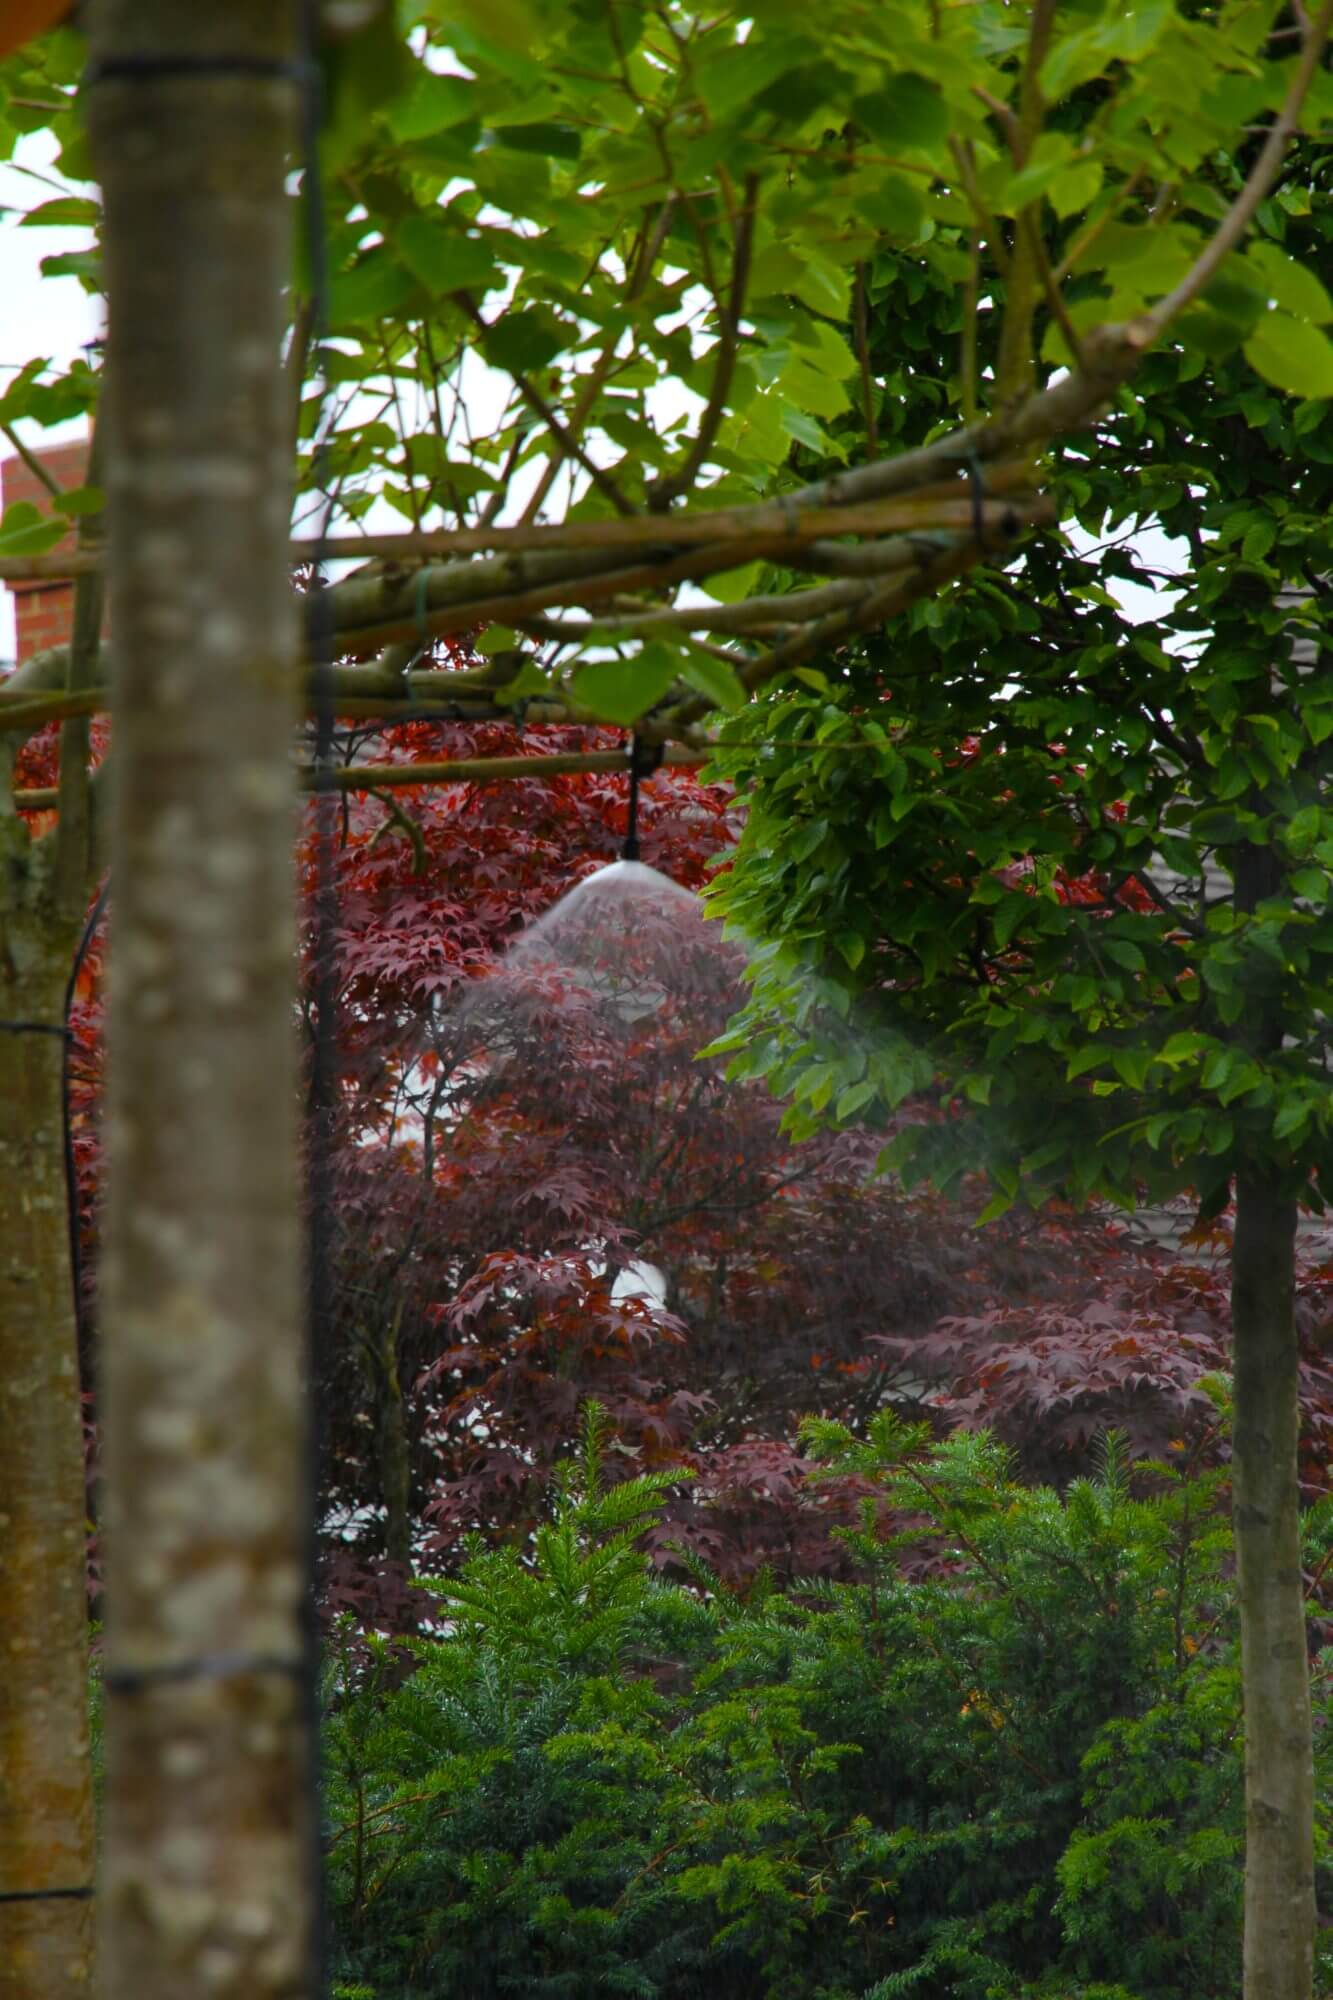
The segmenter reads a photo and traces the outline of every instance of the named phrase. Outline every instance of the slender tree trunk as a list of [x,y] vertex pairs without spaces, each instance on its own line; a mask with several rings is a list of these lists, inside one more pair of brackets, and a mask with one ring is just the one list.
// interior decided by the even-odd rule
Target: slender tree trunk
[[1310,2000],[1313,1984],[1314,1901],[1312,1723],[1300,1552],[1298,1465],[1298,1349],[1294,1318],[1296,1203],[1259,1174],[1237,1179],[1232,1281],[1234,1400],[1233,1508],[1239,1579],[1245,1725],[1246,1849],[1244,1963],[1244,2000]]
[[[0,1674],[0,1993],[8,2000],[61,2000],[87,1992],[91,1973],[92,1903],[78,1894],[92,1885],[94,1843],[87,1712],[86,1500],[64,1172],[60,1034],[0,1028],[0,1576],[5,1636]],[[0,1020],[59,1027],[73,938],[38,896],[35,907],[0,916]],[[50,854],[29,849],[26,832],[13,825],[23,864],[4,871],[12,889],[22,877],[29,889]]]
[[295,1],[91,0],[89,118],[104,199],[109,335],[105,397],[113,702],[117,755],[109,856],[116,887],[110,950],[103,1366],[108,1567],[105,1856],[100,1899],[100,1977],[107,2000],[289,2000],[310,1990],[309,1766],[300,1678],[304,1546],[301,1244],[298,1213],[292,735],[296,686],[287,558],[290,415],[280,359],[290,242],[286,177],[297,105],[291,77],[262,73],[297,56]]

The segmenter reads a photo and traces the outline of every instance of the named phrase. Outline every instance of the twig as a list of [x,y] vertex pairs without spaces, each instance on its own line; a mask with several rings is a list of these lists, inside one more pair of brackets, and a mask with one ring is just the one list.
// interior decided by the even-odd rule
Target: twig
[[369,843],[371,852],[391,828],[396,826],[407,835],[413,850],[413,874],[419,876],[427,873],[428,859],[424,835],[419,822],[403,809],[395,798],[375,793],[371,795],[379,797],[389,814]]
[[1320,63],[1333,19],[1333,0],[1326,0],[1304,35],[1302,49],[1288,93],[1245,184],[1205,248],[1181,282],[1138,322],[1146,331],[1145,346],[1159,335],[1205,289],[1229,252],[1238,244],[1275,180],[1292,137],[1299,129],[1302,106]]
[[0,423],[0,432],[10,443],[28,470],[39,482],[51,497],[58,501],[64,497],[64,490],[54,478],[45,464],[23,441],[13,426],[8,423]]
[[1035,216],[1028,210],[1021,219],[1019,226],[1028,236],[1031,256],[1041,282],[1048,306],[1062,333],[1073,364],[1080,371],[1083,366],[1082,343],[1068,312],[1061,289],[1057,283],[1043,244]]
[[[540,392],[526,375],[516,370],[510,370],[511,377],[523,398],[542,420],[561,444],[567,456],[573,457],[597,488],[622,517],[632,517],[635,510],[622,493],[611,475],[595,464]],[[491,329],[469,294],[463,290],[451,294],[484,336]]]
[[858,263],[855,272],[854,303],[854,333],[860,375],[868,454],[872,458],[878,457],[879,449],[876,403],[869,353],[867,295],[865,268],[864,263]]
[[700,418],[692,446],[676,472],[652,485],[647,496],[649,509],[660,513],[691,489],[709,454],[724,416],[739,349],[740,327],[750,266],[757,207],[758,176],[752,173],[745,181],[743,204],[735,225],[731,283],[716,356],[708,401]]
[[980,263],[981,233],[975,228],[969,234],[969,266],[964,288],[960,367],[962,411],[965,425],[975,423],[979,415],[979,388],[978,329],[980,298]]
[[971,145],[951,137],[949,141],[950,150],[958,167],[961,187],[975,218],[978,230],[987,242],[1001,278],[1007,281],[1011,261],[1002,236],[980,192]]
[[1140,165],[1122,186],[1116,199],[1110,202],[1102,214],[1075,239],[1053,272],[1056,284],[1061,283],[1120,211],[1146,178],[1146,169]]

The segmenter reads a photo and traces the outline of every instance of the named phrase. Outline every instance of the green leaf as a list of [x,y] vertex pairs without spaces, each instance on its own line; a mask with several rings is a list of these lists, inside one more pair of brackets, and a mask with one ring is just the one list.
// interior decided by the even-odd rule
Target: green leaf
[[379,5],[350,34],[327,34],[321,38],[320,57],[326,113],[321,142],[325,169],[331,174],[365,151],[373,135],[373,118],[411,89],[418,67],[399,29],[394,8]]
[[0,520],[0,552],[6,556],[25,556],[45,553],[57,545],[68,532],[67,522],[59,518],[54,519],[30,502],[16,502],[6,508]]
[[918,241],[927,212],[926,202],[920,190],[900,175],[886,175],[877,188],[861,197],[858,202],[858,213],[885,233],[889,238],[906,243]]
[[21,216],[20,227],[80,227],[86,229],[96,228],[100,220],[101,212],[98,202],[82,197],[64,196],[47,201]]
[[1294,1136],[1306,1127],[1311,1119],[1312,1107],[1308,1098],[1303,1096],[1282,1102],[1274,1120],[1272,1130],[1275,1138],[1282,1139]]
[[1265,314],[1244,346],[1245,355],[1257,372],[1270,382],[1294,395],[1310,398],[1333,397],[1333,343],[1317,328],[1277,310]]
[[532,60],[533,53],[541,46],[543,22],[541,9],[526,0],[451,0],[449,11],[450,22],[465,27],[469,39],[474,39],[484,49],[507,52],[521,57],[532,70],[538,67]]
[[764,566],[757,562],[734,570],[715,574],[702,581],[699,587],[710,597],[723,604],[735,604],[757,592]]
[[1314,271],[1297,261],[1271,242],[1260,240],[1251,243],[1245,254],[1245,262],[1256,272],[1258,280],[1278,306],[1298,319],[1322,324],[1333,318],[1333,301]]
[[573,328],[567,333],[546,308],[534,307],[529,309],[504,311],[489,329],[482,343],[486,358],[494,365],[511,373],[530,373],[545,367],[576,338]]
[[798,354],[789,361],[775,384],[776,391],[789,404],[806,413],[825,419],[836,417],[848,406],[849,398],[847,390],[837,374],[813,366]]
[[869,1080],[863,1080],[849,1086],[840,1093],[836,1105],[836,1116],[839,1122],[845,1122],[861,1109],[875,1096],[876,1084]]
[[581,136],[575,127],[555,121],[537,121],[497,127],[489,136],[494,145],[515,151],[574,161],[580,157],[582,146]]
[[458,230],[424,213],[406,216],[394,232],[394,242],[404,264],[433,296],[440,297],[456,291],[466,291],[480,296],[502,280],[493,254],[484,241],[462,235]]
[[689,646],[680,665],[680,671],[687,683],[717,707],[733,711],[744,707],[748,697],[735,669],[729,662]]
[[65,490],[51,502],[58,512],[68,517],[91,516],[101,512],[105,506],[105,494],[103,488],[92,486],[84,486]]
[[802,54],[817,55],[816,44],[782,32],[721,48],[699,67],[697,85],[701,99],[715,118],[726,118],[745,105],[752,103],[756,96],[792,68]]
[[939,148],[949,136],[949,114],[938,85],[918,74],[905,73],[890,78],[878,89],[853,100],[852,115],[874,142],[892,151]]
[[1277,537],[1277,528],[1271,520],[1263,520],[1252,525],[1245,533],[1242,543],[1242,557],[1250,562],[1261,562],[1274,545]]
[[649,642],[634,659],[588,662],[581,667],[573,680],[574,700],[613,723],[629,726],[654,706],[681,674],[681,660],[665,645]]
[[428,137],[466,122],[477,115],[477,85],[474,80],[452,74],[439,74],[421,68],[411,91],[393,102],[384,115],[394,138],[403,143]]
[[809,253],[801,260],[789,286],[792,293],[813,310],[839,322],[847,320],[850,307],[850,278],[846,272],[817,254]]
[[1154,1059],[1152,1050],[1139,1047],[1114,1049],[1111,1059],[1113,1067],[1122,1080],[1136,1090],[1141,1090]]
[[44,277],[74,276],[84,284],[86,290],[100,290],[102,285],[101,253],[94,249],[55,253],[41,259],[40,269]]
[[1035,898],[1021,892],[1012,892],[997,906],[993,920],[993,929],[996,945],[1002,949],[1006,947],[1021,924],[1035,914]]
[[415,277],[385,245],[373,247],[351,270],[335,274],[329,288],[329,319],[333,326],[376,320],[401,310],[416,293]]

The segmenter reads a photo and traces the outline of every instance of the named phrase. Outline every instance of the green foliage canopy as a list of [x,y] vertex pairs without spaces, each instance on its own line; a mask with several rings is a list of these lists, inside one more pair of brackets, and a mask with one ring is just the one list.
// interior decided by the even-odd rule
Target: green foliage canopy
[[[1273,6],[1233,0],[1204,14],[1185,4],[937,7],[906,0],[874,8],[833,0],[814,25],[781,0],[733,16],[614,0],[469,3],[363,10],[351,32],[332,8],[325,54],[331,334],[319,364],[335,395],[327,461],[344,521],[354,525],[382,497],[415,529],[559,518],[582,523],[666,511],[692,493],[719,507],[796,490],[803,452],[837,467],[854,444],[894,432],[902,384],[878,365],[867,325],[886,256],[955,295],[952,337],[927,390],[935,427],[1010,407],[1078,352],[1090,331],[1170,300],[1225,217],[1234,191],[1214,169],[1283,105],[1303,60]],[[614,607],[595,595],[592,620],[553,620],[528,598],[511,613],[491,593],[487,615],[555,648],[510,691],[520,699],[554,681],[567,701],[625,722],[692,687],[695,712],[738,703],[760,673],[770,618],[714,615],[726,644],[708,641],[708,614],[651,630],[676,596],[659,552]],[[1271,383],[1321,395],[1333,382],[1323,288],[1272,231],[1263,247],[1232,261],[1172,336],[1193,356],[1244,296],[1248,361]],[[80,181],[88,170],[76,90],[81,44],[67,31],[13,58],[0,73],[0,150],[37,126],[56,133],[63,173]],[[92,401],[96,376],[78,368],[53,381],[39,357],[0,396],[0,419],[44,421]],[[322,394],[301,387],[311,349],[306,272],[293,283],[293,429],[307,480]],[[738,542],[725,564],[692,564],[729,601],[753,590],[752,547]],[[87,228],[94,202],[57,195],[26,219]],[[80,250],[47,263],[97,285],[96,256]],[[1004,332],[985,372],[985,309],[1003,303]],[[9,523],[5,552],[32,553],[32,521]],[[1328,79],[1314,75],[1309,115],[1327,115]],[[934,551],[976,555],[947,531]]]

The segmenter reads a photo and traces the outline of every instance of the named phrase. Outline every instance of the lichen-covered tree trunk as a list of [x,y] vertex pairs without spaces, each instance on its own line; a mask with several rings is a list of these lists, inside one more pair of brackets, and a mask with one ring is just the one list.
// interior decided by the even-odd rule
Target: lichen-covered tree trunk
[[1236,1188],[1232,1304],[1234,1385],[1233,1506],[1240,1593],[1247,1824],[1244,1947],[1244,2000],[1309,2000],[1313,1984],[1314,1899],[1312,1722],[1300,1554],[1298,1463],[1298,1348],[1294,1317],[1296,1203],[1290,1195],[1259,1177],[1239,1176]]
[[117,769],[111,804],[110,861],[115,889],[109,956],[107,1166],[102,1325],[105,1441],[107,1777],[98,1972],[107,2000],[272,2000],[310,1990],[309,1765],[300,1677],[304,1542],[301,1246],[297,1194],[297,1053],[294,1035],[294,637],[288,576],[289,416],[280,362],[290,245],[285,187],[295,127],[296,6],[289,0],[234,0],[216,9],[171,0],[95,0],[89,8],[89,119],[102,194],[109,323],[105,401],[113,708]]
[[87,1991],[91,1973],[93,1837],[87,1710],[86,1510],[76,1327],[72,1300],[62,1127],[60,1022],[73,937],[43,892],[41,876],[51,853],[30,847],[26,833],[11,821],[3,846],[8,907],[0,911],[0,1021],[38,1026],[0,1028],[0,1571],[5,1639],[0,1658],[0,1993],[8,2000],[64,2000]]

